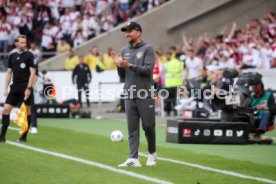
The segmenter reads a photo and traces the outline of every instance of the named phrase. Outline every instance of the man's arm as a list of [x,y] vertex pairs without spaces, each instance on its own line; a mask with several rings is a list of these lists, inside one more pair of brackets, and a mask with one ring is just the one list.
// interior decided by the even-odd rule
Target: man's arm
[[258,110],[264,110],[268,111],[268,110],[274,115],[276,115],[276,106],[275,99],[273,95],[274,94],[271,94],[268,100],[268,104],[267,107],[262,105],[259,105],[255,108]]
[[30,89],[32,88],[34,83],[35,83],[35,78],[37,74],[37,67],[35,63],[35,59],[33,54],[30,51],[29,54],[30,52],[29,57],[29,64],[28,62],[29,67],[28,65],[30,72],[30,74],[28,82],[27,88],[31,88]]
[[39,76],[38,71],[38,63],[36,62],[35,68],[36,72],[35,73],[35,77],[33,82],[32,87],[34,87],[36,83]]
[[36,69],[32,67],[30,67],[30,75],[28,83],[28,87],[32,88],[31,87],[33,86],[35,80],[36,74]]
[[[125,81],[125,77],[126,69],[121,67],[117,65],[117,71],[120,78],[120,82],[124,82]],[[120,52],[120,56],[124,55],[123,54],[123,49],[121,49]],[[122,56],[121,59],[123,59]]]
[[117,65],[117,70],[120,78],[122,81],[125,80],[125,69],[118,66]]
[[27,100],[29,97],[31,93],[32,86],[33,86],[36,74],[36,69],[34,67],[30,67],[30,75],[27,87],[27,89],[25,89],[25,95],[24,100]]
[[5,81],[4,92],[4,96],[7,96],[8,92],[8,87],[10,83],[12,76],[12,69],[10,68],[8,68],[6,74]]
[[182,39],[185,50],[188,49],[190,49],[191,48],[186,36],[185,32],[182,32]]
[[132,71],[142,75],[147,75],[147,76],[151,75],[154,67],[155,61],[155,54],[154,50],[151,46],[149,47],[148,47],[145,53],[144,63],[145,64],[141,66],[130,64],[129,69]]
[[189,71],[187,67],[186,66],[183,70],[183,76],[185,80],[189,80],[187,77],[189,73]]
[[[120,54],[119,54],[114,51],[112,51],[111,54],[111,56],[117,67],[118,74],[120,78],[121,81],[124,81],[125,79],[125,69],[121,67],[122,58]],[[122,51],[121,49],[121,53],[122,55]]]
[[32,87],[33,88],[34,87],[37,81],[38,77],[36,74],[33,82]]
[[78,66],[77,66],[73,69],[72,76],[72,83],[75,84],[76,80],[76,75],[77,71],[76,71]]
[[88,67],[87,74],[88,82],[89,84],[92,80],[92,75],[90,70],[88,66],[86,67]]

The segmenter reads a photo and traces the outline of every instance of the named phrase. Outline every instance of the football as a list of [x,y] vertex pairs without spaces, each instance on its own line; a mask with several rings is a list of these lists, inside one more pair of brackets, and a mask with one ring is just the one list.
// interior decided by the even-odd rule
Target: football
[[114,142],[118,142],[123,141],[123,133],[122,132],[118,130],[114,130],[114,132],[113,130],[110,136],[111,141]]

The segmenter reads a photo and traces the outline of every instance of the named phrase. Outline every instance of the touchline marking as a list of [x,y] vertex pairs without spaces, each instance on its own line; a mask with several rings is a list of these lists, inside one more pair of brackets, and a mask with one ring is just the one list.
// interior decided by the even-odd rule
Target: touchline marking
[[141,174],[138,174],[134,172],[128,171],[103,164],[95,162],[88,160],[83,159],[76,157],[71,156],[60,153],[49,151],[43,149],[37,148],[30,146],[18,143],[11,141],[6,140],[6,143],[19,147],[37,152],[42,153],[53,156],[70,160],[82,163],[93,166],[97,167],[111,171],[123,174],[137,178],[155,183],[164,184],[171,184],[173,183],[165,180],[161,180],[153,177],[146,176]]
[[[178,160],[171,159],[162,157],[157,157],[157,160],[159,160],[174,163],[188,166],[205,170],[219,173],[232,176],[241,178],[254,180],[259,181],[266,183],[272,184],[276,184],[276,181],[271,180],[269,179],[251,176],[231,171],[217,169],[197,164],[195,164]],[[119,169],[106,165],[86,160],[75,157],[68,156],[63,154],[48,151],[37,148],[31,147],[33,149],[29,149],[31,150],[35,149],[42,150],[42,151],[33,150],[35,151],[59,157],[84,163],[90,165],[96,166],[101,168],[106,167],[108,167],[108,170],[125,174],[135,177],[140,178],[141,175],[141,177],[145,177],[151,179],[155,179],[163,182],[156,182],[152,181],[152,182],[157,183],[172,183],[168,181],[165,181],[150,177],[138,174],[132,172]],[[10,144],[11,144],[28,149],[29,146],[24,145],[10,141],[5,141]],[[12,130],[20,131],[20,128],[10,127],[8,128]],[[149,156],[147,155],[139,152],[139,156],[145,157]],[[99,164],[103,166],[104,167],[98,166],[95,164]],[[276,140],[276,137],[270,137],[275,140]],[[87,162],[92,162],[90,163],[85,163]],[[58,154],[63,155],[59,156],[60,155]]]
[[20,131],[20,128],[12,127],[9,126],[8,129],[15,130],[16,131]]
[[[162,157],[157,157],[157,160],[161,160],[162,161],[174,163],[178,164],[192,167],[204,170],[215,172],[222,174],[228,175],[241,178],[254,180],[259,181],[266,183],[272,184],[276,184],[276,181],[271,180],[269,179],[257,177],[246,175],[239,173],[231,171],[226,170],[222,170],[209,167],[197,164],[195,164],[178,160],[171,159]],[[139,156],[145,157],[149,157],[148,156],[147,154],[139,153]]]

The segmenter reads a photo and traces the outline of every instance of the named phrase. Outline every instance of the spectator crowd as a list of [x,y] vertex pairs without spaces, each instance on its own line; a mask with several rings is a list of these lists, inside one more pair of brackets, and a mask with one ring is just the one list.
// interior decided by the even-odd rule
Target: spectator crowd
[[[176,98],[177,88],[184,85],[188,90],[204,88],[209,85],[215,85],[221,79],[223,70],[227,68],[234,69],[240,72],[245,69],[262,69],[267,70],[276,66],[276,49],[275,45],[276,29],[276,18],[275,14],[271,12],[267,12],[262,18],[249,21],[242,29],[234,22],[229,30],[225,27],[221,30],[220,34],[212,38],[206,33],[202,33],[197,39],[188,38],[184,32],[182,36],[182,44],[170,46],[167,52],[162,48],[156,49],[156,60],[153,75],[153,80],[157,89],[166,88],[169,92],[169,96],[165,103],[165,109],[168,116],[172,110],[176,116],[176,110],[181,110],[182,105],[177,106]],[[95,45],[83,59],[92,71],[99,71],[97,68],[101,69],[100,71],[117,69],[110,55],[112,48],[110,48],[103,55]],[[75,56],[71,49],[64,65],[65,70],[72,70],[79,62],[78,56]],[[184,103],[190,103],[190,108],[195,108],[196,103],[189,99]],[[213,114],[216,110],[211,108],[210,114]]]
[[0,44],[1,52],[6,53],[12,49],[14,43],[14,39],[20,34],[27,35],[27,39],[32,43],[38,43],[43,53],[43,58],[51,57],[56,51],[60,52],[67,51],[71,48],[75,47],[100,34],[108,31],[119,24],[128,20],[166,2],[166,0],[0,0]]
[[[233,68],[239,71],[250,68],[265,69],[269,69],[276,66],[276,15],[271,12],[267,12],[262,18],[249,21],[243,28],[239,28],[235,22],[234,22],[228,31],[226,26],[221,30],[220,34],[212,38],[209,37],[207,33],[203,33],[196,39],[188,38],[184,32],[182,36],[182,43],[178,45],[173,45],[166,51],[162,48],[157,48],[156,53],[157,59],[160,64],[160,72],[164,66],[164,64],[174,59],[177,59],[185,64],[185,70],[192,70],[187,74],[187,79],[191,79],[204,73],[204,71],[213,70],[218,70],[226,68]],[[113,50],[110,47],[106,54],[101,54],[97,48],[98,47],[93,47],[87,55],[86,60],[91,70],[95,70],[96,62],[101,61],[108,65],[112,65],[109,63],[108,54]],[[113,65],[108,67],[115,69]],[[64,69],[73,69],[69,67]]]
[[[6,53],[11,51],[14,40],[19,34],[27,35],[30,45],[30,50],[34,55],[37,62],[43,58],[51,57],[56,52],[67,52],[68,56],[64,62],[64,70],[74,70],[79,63],[87,65],[91,71],[102,72],[106,70],[115,70],[116,66],[111,57],[112,48],[108,48],[106,51],[102,52],[94,45],[85,56],[79,56],[74,53],[73,48],[98,35],[108,31],[119,24],[139,15],[152,8],[166,2],[166,0],[48,0],[14,0],[6,1],[0,0],[0,51]],[[169,93],[168,97],[165,101],[165,110],[168,116],[173,112],[176,116],[178,111],[183,110],[184,104],[189,103],[191,108],[199,103],[194,101],[193,97],[182,100],[181,104],[177,104],[177,88],[184,85],[189,91],[193,89],[203,89],[217,83],[222,77],[223,70],[227,68],[234,69],[240,72],[245,69],[259,69],[268,70],[276,66],[276,14],[273,12],[266,12],[262,18],[251,20],[242,27],[238,27],[237,23],[234,22],[230,28],[224,27],[219,34],[214,37],[210,37],[207,33],[203,33],[196,39],[189,38],[183,31],[182,38],[182,43],[170,46],[167,52],[162,48],[156,49],[156,59],[153,74],[153,80],[157,89],[166,88]],[[157,98],[156,107],[157,113],[161,113],[160,100]],[[215,113],[216,109],[212,107],[208,108],[211,115]],[[34,43],[40,43],[40,48]]]
[[[74,55],[73,48],[98,35],[111,29],[121,23],[141,14],[146,11],[162,4],[167,0],[40,0],[36,1],[32,0],[0,0],[0,49],[2,53],[11,52],[15,37],[20,34],[26,34],[30,43],[30,49],[34,54],[38,61],[44,58],[50,57],[56,52],[69,52],[68,57],[65,62],[64,69],[71,70],[79,63],[78,56]],[[185,80],[190,81],[203,75],[209,70],[217,70],[225,68],[234,68],[240,70],[249,68],[268,69],[276,66],[276,43],[275,39],[276,31],[276,20],[275,13],[271,12],[267,12],[262,18],[249,21],[243,28],[239,28],[237,24],[233,23],[231,28],[224,27],[218,36],[210,38],[207,33],[203,33],[196,39],[190,39],[184,32],[182,38],[183,42],[178,45],[171,46],[166,53],[161,47],[156,50],[157,59],[160,64],[160,71],[164,70],[164,64],[172,60],[176,59],[184,63],[184,67],[187,74]],[[95,45],[84,58],[91,70],[111,70],[116,68],[110,56],[111,47],[104,53],[100,52]],[[158,80],[164,82],[160,85],[165,85],[164,80]]]

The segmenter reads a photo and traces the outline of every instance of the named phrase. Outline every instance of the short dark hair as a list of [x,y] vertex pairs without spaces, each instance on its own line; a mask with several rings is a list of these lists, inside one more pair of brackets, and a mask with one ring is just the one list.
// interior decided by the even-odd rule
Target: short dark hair
[[19,38],[27,39],[26,35],[19,35],[15,38],[15,42],[18,42],[19,40]]
[[195,52],[194,48],[188,48],[187,51],[190,52],[194,53]]
[[2,16],[7,17],[7,13],[5,9],[2,7],[0,7],[0,13],[2,13]]
[[169,49],[176,51],[176,47],[175,46],[171,46]]

